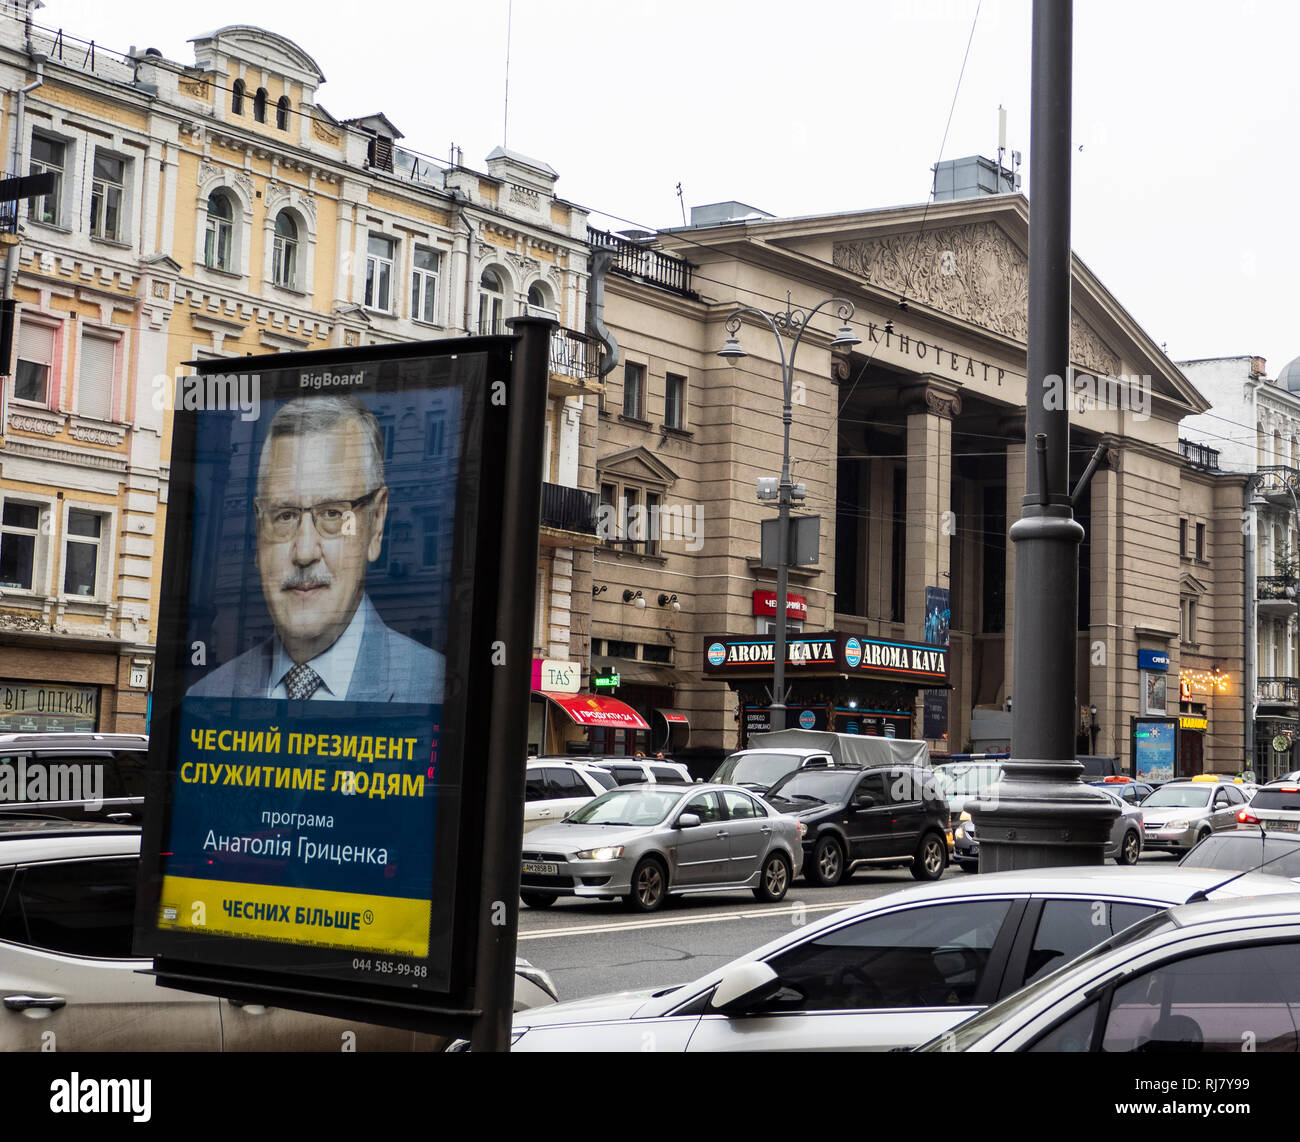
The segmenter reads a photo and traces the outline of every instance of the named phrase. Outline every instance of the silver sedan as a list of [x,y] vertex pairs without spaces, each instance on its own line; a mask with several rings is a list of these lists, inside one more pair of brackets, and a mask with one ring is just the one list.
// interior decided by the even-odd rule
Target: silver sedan
[[622,787],[603,794],[568,815],[564,821],[529,832],[522,857],[521,900],[532,908],[550,907],[560,895],[602,899],[623,898],[635,911],[650,912],[660,907],[669,896],[750,888],[761,901],[776,902],[785,896],[800,854],[802,825],[739,787],[718,785],[675,786],[654,784]]

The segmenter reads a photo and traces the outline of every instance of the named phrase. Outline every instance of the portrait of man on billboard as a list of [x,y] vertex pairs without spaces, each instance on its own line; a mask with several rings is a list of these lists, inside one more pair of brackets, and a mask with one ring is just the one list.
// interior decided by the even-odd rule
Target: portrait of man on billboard
[[256,570],[274,631],[271,637],[222,665],[190,687],[186,697],[320,700],[435,704],[443,700],[445,664],[443,655],[386,625],[367,592],[367,568],[381,556],[390,494],[385,481],[383,432],[375,414],[354,396],[319,395],[288,400],[273,416],[259,453],[251,508],[255,518]]

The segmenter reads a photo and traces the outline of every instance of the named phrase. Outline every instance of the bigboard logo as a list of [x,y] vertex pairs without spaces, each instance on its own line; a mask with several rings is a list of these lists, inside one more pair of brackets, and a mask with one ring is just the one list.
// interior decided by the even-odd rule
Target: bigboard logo
[[727,654],[725,646],[721,643],[715,642],[709,646],[707,653],[707,657],[710,664],[715,667],[721,666],[725,663]]

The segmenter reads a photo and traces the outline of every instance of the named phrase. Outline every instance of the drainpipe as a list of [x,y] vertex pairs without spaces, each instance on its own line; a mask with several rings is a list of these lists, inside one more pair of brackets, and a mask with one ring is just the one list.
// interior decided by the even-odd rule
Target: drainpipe
[[465,288],[463,319],[463,325],[466,336],[472,335],[471,320],[473,293],[473,245],[475,238],[475,232],[466,215],[466,207],[468,203],[468,196],[458,188],[453,188],[450,195],[458,207],[458,218],[466,229],[468,236],[466,251]]
[[1245,537],[1245,563],[1243,611],[1245,663],[1243,693],[1243,704],[1245,739],[1245,768],[1255,770],[1255,693],[1258,670],[1258,652],[1257,631],[1254,619],[1254,607],[1256,591],[1256,570],[1255,533],[1259,513],[1252,505],[1252,481],[1248,480],[1244,489],[1245,509],[1249,514]]
[[[11,173],[15,176],[21,175],[20,167],[25,125],[25,107],[26,95],[44,84],[44,67],[47,56],[34,50],[31,38],[31,5],[26,10],[26,52],[35,64],[36,80],[16,91],[15,116],[12,149]],[[9,248],[6,259],[3,288],[3,298],[7,301],[13,300],[19,261],[19,243]],[[7,422],[7,403],[8,387],[0,384],[0,438],[2,438]],[[7,376],[11,373],[12,357],[0,363],[0,375]],[[15,216],[20,208],[20,202],[14,202]]]

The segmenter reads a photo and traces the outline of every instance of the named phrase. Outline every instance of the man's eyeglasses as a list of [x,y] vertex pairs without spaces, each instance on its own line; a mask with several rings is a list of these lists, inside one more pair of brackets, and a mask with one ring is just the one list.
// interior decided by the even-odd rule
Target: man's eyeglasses
[[282,541],[293,539],[297,534],[303,514],[310,513],[317,532],[322,536],[333,537],[345,532],[354,534],[355,523],[351,529],[347,527],[356,510],[365,506],[382,491],[382,486],[355,500],[326,501],[306,507],[269,503],[255,499],[254,504],[263,533],[273,540]]

